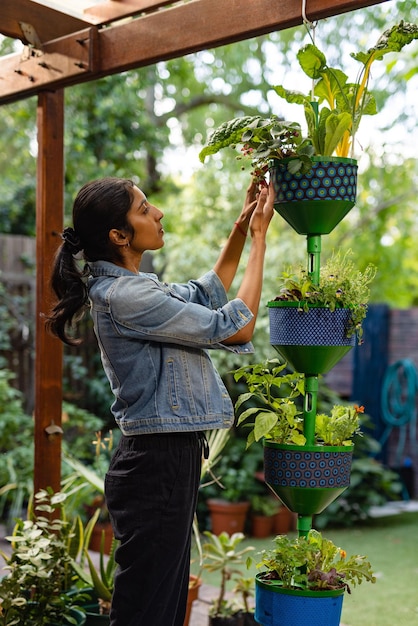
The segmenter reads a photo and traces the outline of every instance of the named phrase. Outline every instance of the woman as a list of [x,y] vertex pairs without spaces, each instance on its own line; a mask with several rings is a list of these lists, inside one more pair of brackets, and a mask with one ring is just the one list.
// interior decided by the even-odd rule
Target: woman
[[[257,194],[254,182],[249,186],[243,208],[213,269],[202,277],[186,284],[161,283],[155,275],[138,271],[145,250],[156,250],[164,246],[163,213],[128,179],[107,178],[86,184],[77,195],[73,209],[73,228],[67,228],[53,268],[51,283],[58,300],[47,322],[50,331],[70,346],[76,341],[70,334],[71,327],[89,303],[104,368],[114,395],[112,411],[122,434],[105,479],[105,494],[115,536],[121,542],[116,554],[118,564],[111,610],[111,626],[183,626],[189,577],[191,530],[198,492],[205,429],[229,428],[233,422],[233,407],[227,392],[208,355],[208,349],[223,349],[249,354],[261,294],[266,234],[273,212],[273,193],[264,188]],[[248,228],[251,235],[249,258],[236,298],[228,301],[226,293],[234,279],[244,245]],[[81,253],[87,264],[82,272],[74,256]]]

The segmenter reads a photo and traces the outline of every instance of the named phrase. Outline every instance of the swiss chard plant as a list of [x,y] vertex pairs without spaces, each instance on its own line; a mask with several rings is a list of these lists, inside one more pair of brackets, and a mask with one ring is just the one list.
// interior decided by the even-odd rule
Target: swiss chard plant
[[418,38],[418,25],[402,21],[384,32],[372,48],[350,54],[362,66],[354,83],[342,69],[329,66],[325,54],[312,42],[299,49],[297,56],[301,69],[312,81],[312,89],[306,94],[280,86],[273,86],[274,91],[289,103],[303,106],[307,128],[304,132],[298,123],[284,121],[273,115],[266,118],[259,116],[235,118],[225,122],[213,132],[208,143],[199,153],[200,161],[226,147],[240,147],[242,153],[237,157],[251,160],[254,176],[261,181],[273,161],[293,157],[288,163],[288,171],[306,173],[312,168],[311,156],[326,156],[353,157],[354,141],[362,116],[377,114],[376,100],[368,88],[373,64],[389,53],[398,53],[407,45]]

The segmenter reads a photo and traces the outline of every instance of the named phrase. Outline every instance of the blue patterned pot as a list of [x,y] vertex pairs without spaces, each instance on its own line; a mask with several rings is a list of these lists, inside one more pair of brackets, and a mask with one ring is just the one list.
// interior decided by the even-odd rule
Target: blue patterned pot
[[276,495],[290,510],[299,514],[308,516],[320,513],[344,491],[349,487],[353,452],[353,446],[302,446],[279,444],[269,440],[264,440],[264,468],[265,482]]
[[351,314],[350,309],[336,309],[332,311],[324,307],[310,305],[308,311],[303,310],[303,303],[280,301],[270,301],[267,305],[269,309],[270,331],[270,343],[276,350],[296,371],[310,375],[325,374],[355,345],[355,333],[351,337],[347,337]]
[[255,592],[255,619],[262,626],[339,626],[341,617],[344,594],[345,589],[318,591],[284,589],[278,585],[276,581],[263,581],[257,573]]
[[328,157],[317,156],[312,158],[313,164],[311,171],[305,174],[291,174],[288,170],[288,163],[290,159],[273,160],[269,171],[275,192],[275,210],[300,234],[329,234],[345,216],[355,204],[357,189],[357,161],[348,158]]

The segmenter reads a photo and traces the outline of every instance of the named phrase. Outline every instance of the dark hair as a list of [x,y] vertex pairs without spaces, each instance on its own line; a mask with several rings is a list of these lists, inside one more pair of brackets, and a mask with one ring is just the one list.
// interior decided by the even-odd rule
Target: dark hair
[[124,230],[128,235],[132,235],[133,231],[126,217],[132,203],[134,182],[126,179],[108,177],[85,184],[76,196],[73,207],[73,228],[64,229],[63,242],[56,255],[51,275],[51,287],[58,299],[46,321],[48,330],[68,345],[77,345],[80,341],[69,336],[68,330],[73,324],[81,319],[88,304],[88,298],[86,285],[87,267],[82,268],[74,255],[81,252],[85,262],[99,260],[114,261],[120,259],[119,248],[111,243],[108,232],[112,229]]

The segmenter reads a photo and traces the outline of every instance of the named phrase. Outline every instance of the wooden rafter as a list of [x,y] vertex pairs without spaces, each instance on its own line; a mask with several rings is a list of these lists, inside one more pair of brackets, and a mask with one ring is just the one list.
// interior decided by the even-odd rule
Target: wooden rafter
[[[59,89],[76,84],[176,57],[207,48],[214,47],[302,24],[301,3],[294,0],[233,0],[192,0],[187,3],[175,4],[163,9],[164,2],[147,0],[144,4],[150,9],[158,6],[161,10],[102,29],[96,27],[70,34],[46,43],[41,51],[32,49],[25,55],[10,55],[0,60],[0,105],[37,94],[46,89]],[[381,3],[383,0],[308,0],[307,16],[311,20],[318,20],[332,15]],[[97,5],[104,10],[105,5]]]

